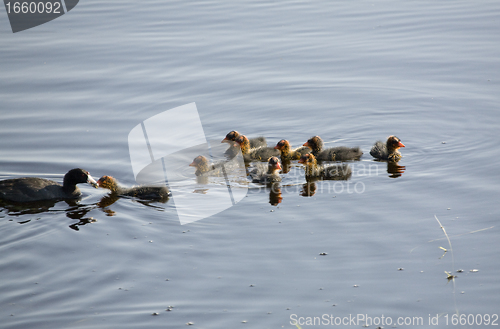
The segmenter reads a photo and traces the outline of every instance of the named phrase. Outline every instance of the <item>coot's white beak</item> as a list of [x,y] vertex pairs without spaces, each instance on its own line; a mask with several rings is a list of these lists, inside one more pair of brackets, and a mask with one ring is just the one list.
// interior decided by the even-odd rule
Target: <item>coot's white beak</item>
[[89,173],[87,183],[91,184],[94,188],[98,188],[98,184],[97,183],[92,177],[92,175],[91,177]]

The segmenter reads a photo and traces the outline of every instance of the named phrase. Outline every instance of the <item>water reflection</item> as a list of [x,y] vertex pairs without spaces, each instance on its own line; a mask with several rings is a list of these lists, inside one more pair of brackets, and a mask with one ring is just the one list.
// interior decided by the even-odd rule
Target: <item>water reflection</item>
[[0,206],[6,210],[8,215],[13,216],[17,216],[29,214],[36,214],[45,212],[49,211],[49,209],[54,207],[56,203],[61,202],[66,202],[70,206],[74,206],[78,205],[78,199],[68,199],[63,201],[59,200],[45,200],[32,202],[20,203],[0,199]]
[[389,177],[392,178],[397,178],[401,176],[403,176],[402,175],[406,169],[406,167],[398,164],[398,162],[387,162],[387,173],[389,173]]
[[102,198],[96,205],[98,208],[108,216],[115,216],[116,212],[108,208],[117,201],[122,198],[129,199],[133,199],[134,201],[146,206],[154,208],[161,208],[154,205],[156,203],[160,203],[164,204],[168,202],[169,198],[168,197],[161,199],[152,199],[154,200],[142,199],[137,197],[133,197],[125,195],[120,195],[116,193],[110,193]]
[[[282,182],[262,182],[254,180],[251,173],[255,171],[265,171],[268,165],[261,163],[245,164],[247,176],[246,183],[252,182],[261,186],[266,187],[269,192],[269,205],[276,206],[283,202],[284,194],[298,194],[304,197],[313,197],[318,191],[318,181],[321,181],[321,193],[362,193],[365,185],[361,182],[356,182],[356,184],[344,183],[352,179],[353,171],[350,164],[346,163],[338,163],[326,165],[320,164],[315,164],[307,174],[303,165],[297,166],[297,162],[287,161],[283,161],[280,176],[285,182],[282,186]],[[203,193],[201,194],[213,193],[212,189],[221,183],[214,185],[213,176],[210,181],[205,175],[194,176],[196,177],[196,182],[202,186],[197,186],[192,193]],[[366,175],[366,168],[362,167],[362,175]],[[293,170],[294,167],[300,170]]]
[[282,202],[282,192],[280,183],[276,182],[271,184],[269,195],[269,202],[272,206],[276,206],[280,203]]
[[[116,194],[111,193],[101,198],[101,200],[97,203],[97,207],[103,210],[110,206],[114,203],[119,199],[119,196]],[[115,213],[113,212],[111,212],[113,213],[108,215],[111,215]]]
[[282,173],[285,174],[289,173],[290,170],[292,166],[291,165],[291,161],[286,159],[284,159],[284,161],[283,159],[281,163],[282,165]]
[[96,220],[92,217],[85,217],[90,210],[94,209],[94,206],[84,205],[77,205],[77,206],[66,210],[66,217],[79,221],[75,223],[68,226],[75,231],[79,231],[79,227],[87,224],[96,222]]
[[303,184],[302,188],[300,192],[300,195],[304,197],[310,197],[315,195],[317,188],[316,182],[314,181],[309,181],[304,184]]
[[398,161],[391,161],[376,159],[372,161],[378,162],[387,163],[387,172],[389,175],[388,177],[392,178],[396,178],[401,177],[404,172],[405,172],[406,168],[405,166],[399,165]]
[[[33,202],[21,203],[12,202],[4,200],[0,200],[0,207],[6,210],[5,213],[10,216],[18,217],[25,215],[30,215],[44,213],[56,213],[65,212],[66,217],[78,221],[75,223],[68,226],[72,229],[78,231],[79,227],[96,221],[96,220],[91,217],[85,217],[89,211],[90,211],[96,207],[93,205],[83,205],[79,204],[79,199],[70,199],[66,200],[46,200]],[[63,210],[50,210],[59,202],[64,202],[70,207]],[[25,224],[31,222],[33,219],[29,219],[17,222],[20,224]]]

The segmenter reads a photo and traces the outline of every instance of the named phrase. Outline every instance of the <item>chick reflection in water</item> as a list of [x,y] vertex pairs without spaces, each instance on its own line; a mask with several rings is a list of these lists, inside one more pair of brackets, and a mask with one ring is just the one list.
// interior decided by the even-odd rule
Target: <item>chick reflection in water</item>
[[269,195],[269,202],[272,206],[276,206],[282,202],[282,195],[281,186],[279,182],[276,182],[271,184]]
[[401,176],[403,176],[402,175],[406,169],[406,167],[398,164],[398,162],[389,161],[387,164],[387,172],[389,173],[389,177],[392,178],[397,178]]
[[311,180],[304,184],[303,184],[301,192],[301,196],[308,197],[314,196],[316,192],[317,188],[316,182],[313,180]]

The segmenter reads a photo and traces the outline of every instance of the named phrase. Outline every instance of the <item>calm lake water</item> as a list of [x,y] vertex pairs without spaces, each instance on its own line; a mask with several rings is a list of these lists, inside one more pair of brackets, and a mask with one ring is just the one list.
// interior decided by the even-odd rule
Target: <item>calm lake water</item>
[[[498,1],[411,2],[241,1],[231,4],[221,1],[133,1],[109,2],[82,0],[70,13],[39,27],[12,34],[5,11],[0,14],[0,179],[35,175],[60,181],[69,168],[82,167],[94,176],[111,175],[127,186],[135,185],[127,139],[131,129],[153,115],[195,101],[208,140],[220,140],[233,128],[250,136],[265,135],[272,146],[284,137],[297,147],[316,134],[332,145],[360,146],[364,153],[360,161],[352,163],[353,177],[344,183],[318,182],[310,196],[305,196],[303,169],[296,161],[284,178],[280,202],[271,204],[269,190],[253,184],[243,201],[216,215],[181,227],[173,202],[145,204],[131,198],[104,205],[105,190],[82,186],[83,198],[76,204],[59,202],[44,210],[0,208],[0,328],[180,328],[191,322],[195,328],[296,328],[294,318],[302,328],[331,326],[329,322],[310,324],[314,317],[371,317],[344,327],[378,327],[376,319],[391,317],[392,322],[381,327],[438,327],[428,321],[439,314],[439,327],[451,326],[453,315],[493,315],[500,313],[498,194],[500,150],[498,144],[500,96],[500,5]],[[396,134],[405,144],[399,177],[389,173],[387,163],[373,161],[368,152],[375,141]],[[451,248],[435,216],[439,219],[451,241]],[[446,271],[458,277],[449,282]],[[478,327],[474,321],[464,327]]]

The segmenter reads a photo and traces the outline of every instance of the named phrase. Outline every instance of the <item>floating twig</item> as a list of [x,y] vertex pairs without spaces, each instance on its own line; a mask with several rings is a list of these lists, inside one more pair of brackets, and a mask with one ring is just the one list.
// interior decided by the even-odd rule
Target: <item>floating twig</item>
[[[459,314],[458,307],[457,307],[455,291],[456,291],[455,280],[456,276],[446,271],[444,272],[447,274],[447,278],[448,282],[452,280],[453,286],[453,295],[454,303],[456,314]],[[455,268],[454,263],[454,255],[452,246],[448,235],[444,227],[439,220],[435,214],[434,216],[435,218],[439,224],[445,235],[448,241],[449,245],[449,249],[451,253],[452,260],[452,264],[453,272]],[[445,255],[448,250],[442,247],[439,247],[444,250],[445,250],[445,252],[441,258]]]

